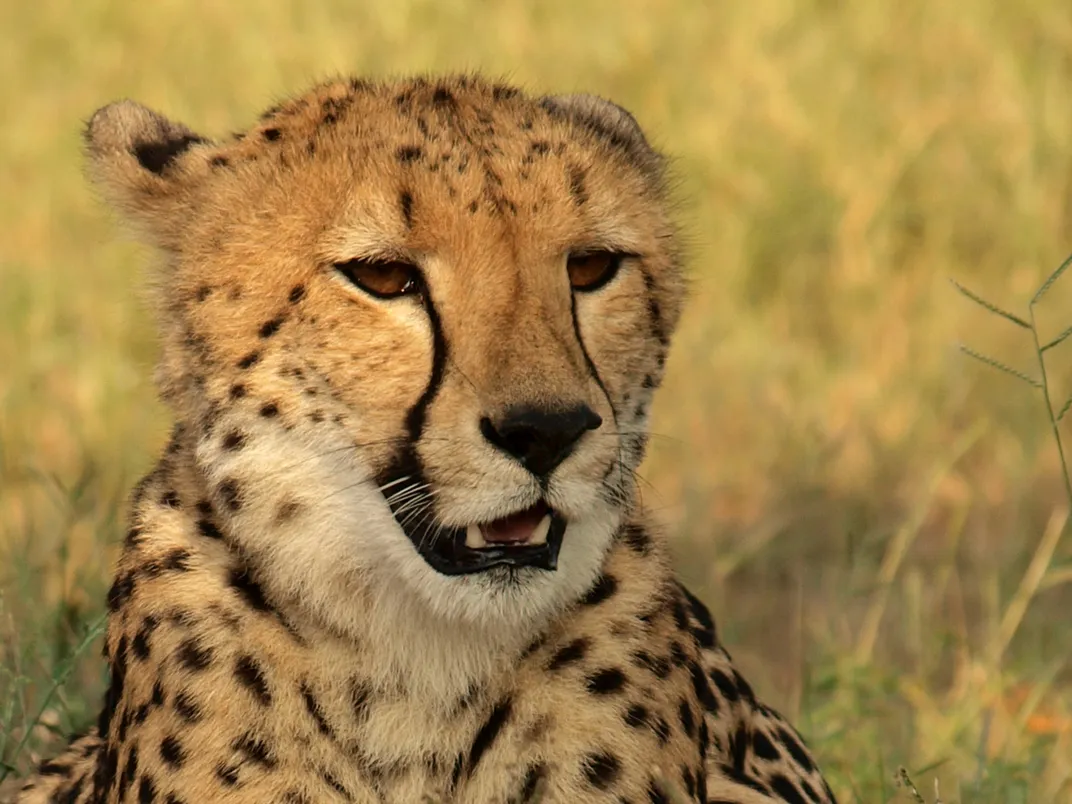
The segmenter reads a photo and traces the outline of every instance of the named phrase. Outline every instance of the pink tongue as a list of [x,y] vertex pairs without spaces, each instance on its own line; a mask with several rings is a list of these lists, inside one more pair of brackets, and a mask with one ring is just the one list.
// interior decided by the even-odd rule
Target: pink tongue
[[482,534],[486,542],[490,544],[513,544],[524,543],[531,538],[536,528],[547,512],[546,505],[539,503],[531,508],[491,522],[480,525]]

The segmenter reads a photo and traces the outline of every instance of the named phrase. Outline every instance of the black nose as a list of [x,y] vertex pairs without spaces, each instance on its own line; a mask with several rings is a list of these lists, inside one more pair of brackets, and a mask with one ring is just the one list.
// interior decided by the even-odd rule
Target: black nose
[[568,457],[576,443],[586,431],[598,428],[602,423],[602,418],[585,404],[563,409],[544,409],[528,406],[512,408],[496,421],[484,416],[480,423],[480,430],[488,441],[507,454],[515,458],[528,470],[539,477],[546,477]]

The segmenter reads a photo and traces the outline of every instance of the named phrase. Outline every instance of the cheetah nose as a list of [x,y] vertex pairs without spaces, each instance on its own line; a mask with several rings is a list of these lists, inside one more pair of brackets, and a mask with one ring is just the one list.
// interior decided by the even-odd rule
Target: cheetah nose
[[509,409],[497,421],[485,416],[480,420],[480,430],[489,443],[518,461],[537,477],[546,478],[570,455],[576,444],[587,431],[599,428],[602,423],[602,418],[587,405],[579,404],[570,407],[550,409],[531,406],[520,406]]

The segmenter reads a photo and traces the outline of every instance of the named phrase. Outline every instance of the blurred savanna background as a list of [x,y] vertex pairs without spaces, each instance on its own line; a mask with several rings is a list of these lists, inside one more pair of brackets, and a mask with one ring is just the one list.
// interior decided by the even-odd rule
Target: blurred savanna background
[[[214,136],[250,124],[263,107],[339,71],[378,76],[422,71],[482,70],[542,91],[593,91],[631,108],[657,145],[673,155],[681,220],[689,239],[693,294],[656,412],[644,500],[668,522],[682,575],[714,608],[725,641],[756,689],[793,719],[815,748],[843,802],[1072,802],[1072,534],[1064,533],[1068,502],[1054,433],[1040,389],[963,354],[959,342],[1037,380],[1041,373],[1031,331],[976,305],[951,286],[951,277],[1024,319],[1032,312],[1041,344],[1057,339],[1072,321],[1072,271],[1029,309],[1028,301],[1072,249],[1072,10],[1064,0],[751,0],[742,3],[707,0],[156,0],[3,0],[0,7],[0,775],[16,775],[94,717],[104,682],[99,640],[104,593],[123,528],[125,497],[162,445],[170,420],[150,385],[157,344],[141,298],[147,251],[123,236],[82,181],[80,127],[97,105],[128,95]],[[1072,391],[1072,339],[1045,352],[1049,390],[1058,411]],[[894,780],[903,765],[919,794]]]

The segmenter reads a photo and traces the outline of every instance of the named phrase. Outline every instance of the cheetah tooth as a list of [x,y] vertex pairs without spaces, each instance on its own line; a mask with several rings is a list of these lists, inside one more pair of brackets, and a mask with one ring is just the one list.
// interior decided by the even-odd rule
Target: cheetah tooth
[[472,549],[479,549],[487,546],[487,542],[484,538],[482,531],[479,525],[475,524],[470,524],[466,530],[466,537],[465,542],[466,546]]
[[541,520],[535,528],[532,536],[527,544],[537,545],[546,543],[551,523],[551,514],[546,514]]

